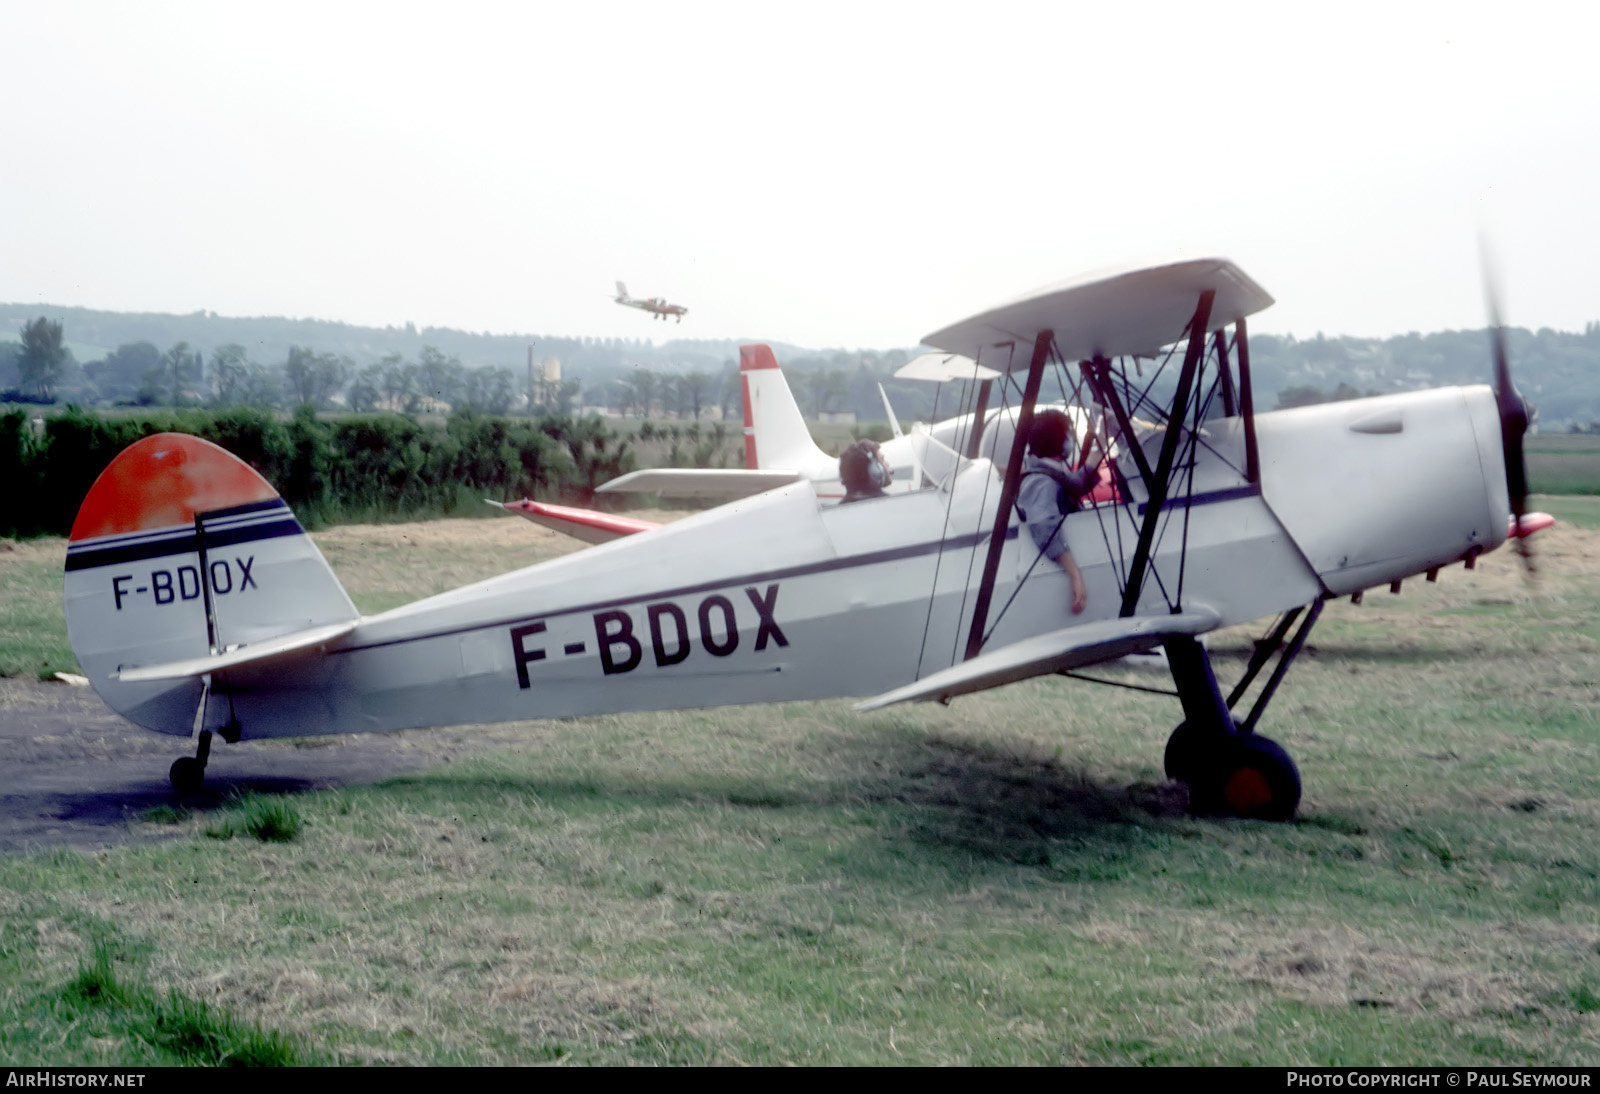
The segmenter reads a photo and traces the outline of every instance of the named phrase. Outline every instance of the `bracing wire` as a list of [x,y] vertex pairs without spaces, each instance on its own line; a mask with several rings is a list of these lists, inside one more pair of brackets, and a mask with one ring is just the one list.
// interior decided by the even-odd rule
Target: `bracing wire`
[[1087,675],[1072,671],[1060,671],[1058,675],[1086,682],[1154,694],[1177,697],[1181,694],[1175,689],[1166,689],[1115,681]]
[[[957,480],[961,469],[962,453],[967,446],[958,426],[954,441],[955,459],[949,476],[938,550],[935,557],[934,571],[930,588],[916,671],[913,678],[921,679],[922,666],[926,655],[934,608],[937,601],[939,576],[941,571],[945,546],[949,533]],[[969,389],[974,400],[973,407],[975,412],[976,387],[978,362],[974,360],[974,382]],[[979,426],[975,419],[969,423],[965,436],[970,437],[973,430]],[[964,400],[958,403],[958,413],[964,404]],[[963,612],[965,604],[965,592],[962,599]],[[957,629],[959,633],[959,614]]]
[[[1054,368],[1054,375],[1064,405],[1083,404],[1082,380],[1074,381],[1069,394],[1065,378],[1067,367],[1066,363],[1052,343],[1051,352],[1051,361]],[[1039,547],[1026,570],[1017,582],[1003,605],[997,613],[983,638],[986,645],[1036,568],[1039,560],[1044,557],[1044,549]],[[1064,512],[1054,526],[1046,542],[1054,538],[1069,514]],[[1027,444],[1026,438],[1014,435],[1012,444]]]
[[[964,619],[972,586],[972,573],[979,553],[976,544],[969,554],[960,606],[956,618],[958,623],[953,630],[950,663],[954,665],[958,661],[961,639],[960,621]],[[1017,343],[1008,343],[1007,361],[999,386],[1001,397],[994,416],[994,428],[998,430],[1005,419],[1009,405],[1010,391],[1014,386],[1012,372],[1015,361]],[[995,477],[992,473],[984,478],[977,511],[980,515],[978,527],[982,528],[982,515],[986,510],[990,485]],[[991,446],[991,453],[996,451],[995,446]],[[991,472],[993,465],[993,460],[991,455]]]

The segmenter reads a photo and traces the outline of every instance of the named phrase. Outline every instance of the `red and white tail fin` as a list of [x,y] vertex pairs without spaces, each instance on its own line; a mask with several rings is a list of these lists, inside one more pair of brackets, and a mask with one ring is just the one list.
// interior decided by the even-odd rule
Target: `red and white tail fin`
[[131,444],[102,472],[82,504],[72,530],[66,559],[65,610],[69,636],[77,661],[107,704],[134,722],[156,731],[186,736],[191,732],[203,685],[198,673],[137,682],[120,679],[124,670],[205,663],[207,658],[230,654],[234,663],[249,655],[240,648],[295,649],[304,633],[331,634],[330,624],[353,624],[359,615],[327,563],[277,492],[247,464],[212,443],[184,434],[158,434]]
[[769,346],[763,344],[741,346],[741,381],[743,394],[746,465],[748,469],[780,469],[800,471],[808,476],[837,477],[837,460],[821,450],[812,439],[796,402]]

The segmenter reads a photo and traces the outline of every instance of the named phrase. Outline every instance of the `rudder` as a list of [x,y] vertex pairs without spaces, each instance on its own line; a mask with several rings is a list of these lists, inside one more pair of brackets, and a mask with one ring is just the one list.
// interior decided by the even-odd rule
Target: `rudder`
[[746,464],[748,470],[769,469],[797,470],[826,469],[837,463],[817,446],[809,433],[798,405],[769,346],[762,344],[740,346]]
[[79,664],[105,702],[131,721],[156,731],[183,736],[190,734],[204,685],[198,677],[131,684],[116,678],[121,669],[197,658],[323,625],[354,620],[359,614],[321,554],[277,492],[252,468],[220,447],[195,437],[169,433],[147,437],[124,449],[100,475],[81,506],[68,543],[64,589],[68,635]]

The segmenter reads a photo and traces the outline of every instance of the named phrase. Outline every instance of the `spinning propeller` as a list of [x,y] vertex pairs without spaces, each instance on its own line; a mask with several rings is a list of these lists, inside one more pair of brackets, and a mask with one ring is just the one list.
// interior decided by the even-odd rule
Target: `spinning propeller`
[[1514,386],[1511,377],[1506,337],[1499,306],[1498,294],[1492,281],[1486,275],[1486,292],[1490,317],[1490,333],[1494,364],[1494,389],[1501,426],[1503,461],[1518,553],[1523,559],[1529,575],[1534,571],[1532,556],[1523,524],[1527,511],[1528,484],[1523,442],[1530,420],[1529,406]]

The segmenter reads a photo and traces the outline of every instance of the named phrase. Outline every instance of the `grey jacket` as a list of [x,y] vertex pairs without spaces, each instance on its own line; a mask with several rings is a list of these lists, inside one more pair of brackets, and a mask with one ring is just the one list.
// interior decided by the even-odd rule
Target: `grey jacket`
[[1092,466],[1071,471],[1064,462],[1027,455],[1024,461],[1016,507],[1040,551],[1053,562],[1070,549],[1064,536],[1063,519],[1066,514],[1076,510],[1076,499],[1091,491],[1098,479],[1098,468]]

